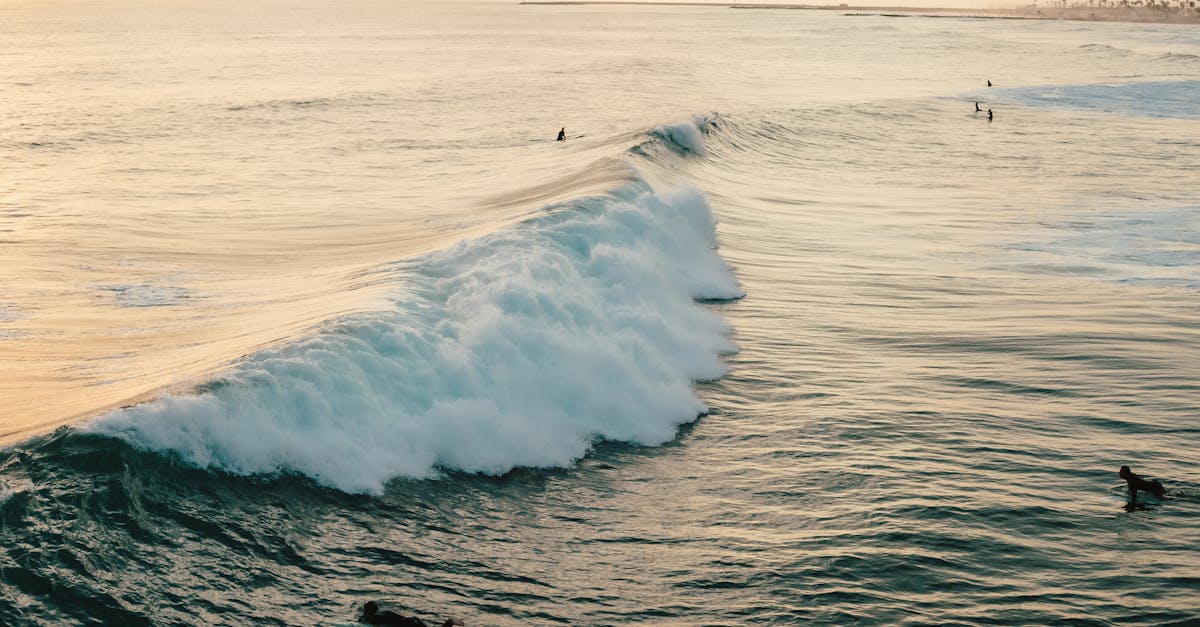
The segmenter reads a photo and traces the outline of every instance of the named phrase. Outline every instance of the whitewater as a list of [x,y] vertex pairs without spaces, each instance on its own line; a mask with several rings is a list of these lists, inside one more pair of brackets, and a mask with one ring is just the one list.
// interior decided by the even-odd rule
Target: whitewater
[[[0,478],[0,623],[13,625],[350,624],[370,599],[434,624],[458,615],[469,625],[1032,624],[1190,624],[1199,620],[1200,324],[1200,36],[1191,26],[840,15],[836,12],[685,6],[536,6],[493,2],[107,1],[6,4],[0,90]],[[1171,497],[1127,509],[1120,465],[1164,481]]]
[[175,451],[192,464],[249,474],[293,471],[342,490],[381,493],[389,478],[436,476],[440,468],[499,474],[517,467],[569,466],[599,438],[658,445],[673,439],[676,427],[705,411],[690,388],[692,381],[717,379],[726,371],[717,356],[733,351],[724,322],[694,302],[742,296],[728,267],[716,254],[712,212],[697,189],[655,190],[639,180],[605,197],[545,208],[549,216],[424,257],[402,271],[406,288],[394,301],[395,310],[351,317],[311,338],[258,354],[196,395],[171,396],[103,416],[84,427],[85,432],[117,435],[152,450]]

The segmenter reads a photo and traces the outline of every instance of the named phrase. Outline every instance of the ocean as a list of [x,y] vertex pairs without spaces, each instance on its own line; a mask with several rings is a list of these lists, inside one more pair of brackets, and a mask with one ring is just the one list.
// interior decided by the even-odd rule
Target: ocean
[[[14,0],[0,11],[0,625],[350,625],[369,600],[436,625],[457,616],[468,625],[1198,625],[1200,614],[1200,31],[1189,25],[908,17],[722,7],[285,0]],[[1170,494],[1129,509],[1120,465],[1164,482]]]

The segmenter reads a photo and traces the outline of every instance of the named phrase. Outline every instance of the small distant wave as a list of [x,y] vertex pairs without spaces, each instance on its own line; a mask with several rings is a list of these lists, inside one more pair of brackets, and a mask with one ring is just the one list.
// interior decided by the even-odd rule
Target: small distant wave
[[335,97],[308,97],[275,99],[257,102],[232,105],[225,108],[229,111],[270,110],[319,109],[352,106],[371,106],[389,103],[391,99],[386,93],[362,93],[360,94],[351,94]]
[[1154,54],[1140,53],[1132,50],[1099,43],[1089,43],[1079,46],[1078,50],[1086,55],[1108,59],[1129,58],[1136,57],[1143,60],[1149,59],[1153,61],[1180,64],[1188,64],[1200,61],[1200,56],[1194,54],[1173,52]]
[[57,137],[49,137],[41,136],[34,139],[28,139],[20,138],[15,141],[6,142],[10,146],[20,149],[43,152],[60,152],[76,150],[83,146],[98,145],[129,144],[133,139],[125,135],[115,132],[87,131],[67,134]]
[[1078,49],[1086,53],[1098,55],[1113,56],[1125,56],[1134,53],[1130,50],[1112,46],[1107,44],[1097,43],[1088,43],[1080,46]]
[[[257,354],[193,394],[172,396],[109,413],[81,426],[81,431],[119,437],[142,449],[168,453],[192,465],[243,474],[297,473],[346,492],[380,493],[392,478],[430,478],[444,469],[500,475],[516,467],[559,467],[572,464],[602,438],[655,446],[674,438],[676,427],[706,411],[690,384],[723,376],[722,354],[733,351],[725,323],[697,300],[739,298],[742,293],[729,267],[716,253],[713,215],[701,192],[689,187],[658,187],[639,179],[609,194],[562,203],[534,220],[396,268],[405,273],[406,294],[396,299],[393,310],[354,316],[295,344]],[[696,138],[677,128],[670,141],[689,142]]]
[[1200,63],[1200,55],[1183,53],[1168,52],[1168,53],[1157,55],[1154,60],[1168,63],[1179,64],[1195,64]]
[[189,298],[189,294],[187,290],[181,287],[140,284],[136,285],[119,284],[104,286],[102,289],[113,294],[118,304],[123,307],[159,307],[176,305]]
[[964,377],[948,377],[947,382],[969,388],[997,391],[1001,393],[1023,395],[1039,395],[1069,397],[1076,396],[1071,391],[1043,386],[1031,386],[996,380]]

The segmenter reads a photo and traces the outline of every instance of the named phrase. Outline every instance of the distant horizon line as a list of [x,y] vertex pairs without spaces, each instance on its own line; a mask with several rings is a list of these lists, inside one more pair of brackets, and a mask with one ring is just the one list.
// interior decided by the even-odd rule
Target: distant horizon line
[[[925,7],[898,5],[875,6],[857,5],[847,3],[825,4],[766,3],[759,2],[749,3],[687,0],[677,2],[666,0],[522,0],[517,4],[526,5],[635,5],[662,6],[692,6],[760,9],[781,9],[816,10],[839,9],[872,10],[943,11],[966,11],[998,9],[1002,7]],[[1003,8],[1016,8],[1018,4],[1005,4]]]
[[1117,4],[1107,4],[1118,0],[1077,0],[1072,4],[1039,6],[1036,0],[1023,4],[994,5],[987,7],[938,7],[858,5],[848,3],[828,4],[781,4],[722,2],[691,0],[676,2],[661,0],[523,0],[518,4],[572,6],[595,5],[694,6],[739,9],[777,9],[845,11],[850,15],[872,15],[888,17],[949,17],[987,19],[1054,20],[1147,23],[1200,24],[1200,7],[1192,5],[1184,6],[1184,0],[1177,0],[1178,6],[1172,7],[1169,0],[1163,0],[1163,5],[1155,5],[1153,0],[1132,0],[1122,0]]

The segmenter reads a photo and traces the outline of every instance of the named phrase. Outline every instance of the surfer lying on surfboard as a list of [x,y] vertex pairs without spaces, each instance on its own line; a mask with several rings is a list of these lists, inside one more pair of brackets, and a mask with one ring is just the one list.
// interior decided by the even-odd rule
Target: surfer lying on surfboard
[[1127,482],[1129,494],[1129,501],[1130,505],[1136,505],[1137,501],[1137,494],[1139,490],[1147,492],[1160,499],[1164,497],[1166,491],[1161,482],[1154,480],[1147,480],[1136,474],[1134,474],[1128,466],[1122,466],[1119,470],[1119,476]]

